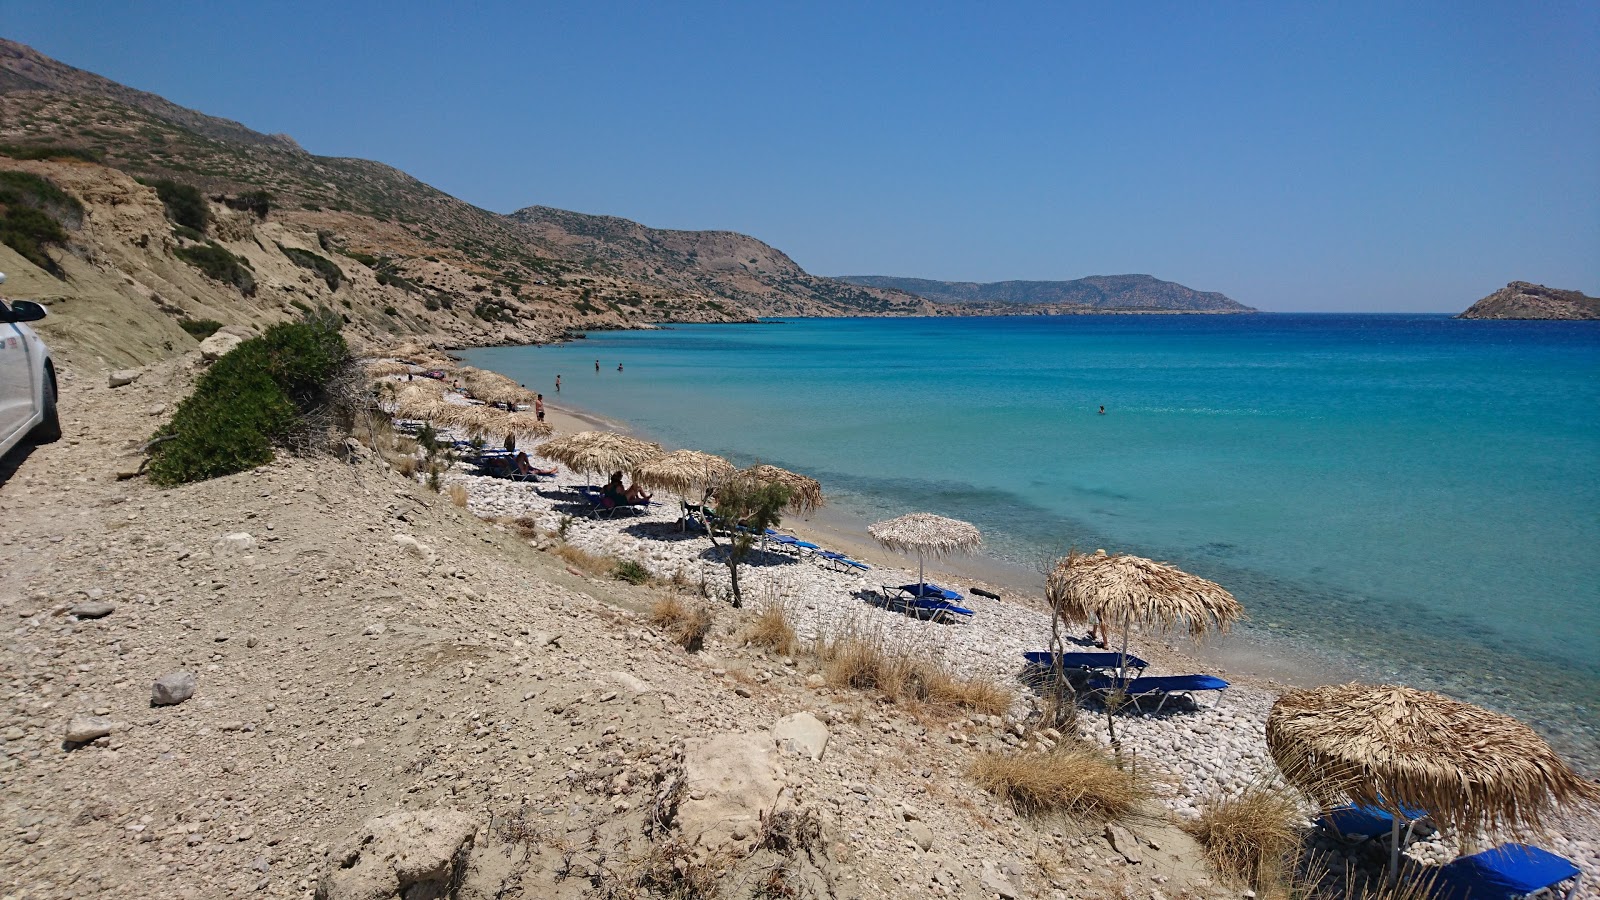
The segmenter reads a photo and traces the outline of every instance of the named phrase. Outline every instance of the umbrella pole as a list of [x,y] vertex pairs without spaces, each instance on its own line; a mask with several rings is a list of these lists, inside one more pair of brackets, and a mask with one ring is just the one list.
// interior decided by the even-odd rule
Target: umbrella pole
[[[919,569],[918,581],[919,585],[925,585],[923,558],[923,554],[920,548],[918,551]],[[919,593],[921,592],[921,588],[919,588]]]
[[1397,884],[1399,871],[1400,833],[1399,814],[1394,814],[1391,821],[1391,836],[1390,867],[1387,882],[1391,888]]

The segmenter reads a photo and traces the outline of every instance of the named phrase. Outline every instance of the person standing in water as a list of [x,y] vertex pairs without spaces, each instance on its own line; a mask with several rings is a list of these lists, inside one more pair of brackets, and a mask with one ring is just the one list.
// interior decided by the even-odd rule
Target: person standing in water
[[600,370],[600,365],[599,360],[596,360],[594,364],[595,370],[598,373]]
[[1104,405],[1099,405],[1099,415],[1106,415],[1106,409]]
[[617,367],[617,372],[622,372],[623,370],[623,364],[619,363]]
[[555,390],[558,394],[561,389],[561,377],[559,374],[555,376]]

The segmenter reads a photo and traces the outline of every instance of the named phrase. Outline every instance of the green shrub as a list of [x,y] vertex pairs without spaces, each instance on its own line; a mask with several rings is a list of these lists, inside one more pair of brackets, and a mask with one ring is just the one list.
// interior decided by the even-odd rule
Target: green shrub
[[65,274],[44,249],[49,245],[62,246],[69,240],[64,225],[75,227],[82,221],[82,204],[47,179],[28,173],[7,171],[0,173],[0,241],[34,264],[59,278]]
[[614,568],[612,574],[615,579],[620,580],[636,585],[642,585],[647,583],[652,579],[649,571],[641,564],[632,560],[620,560]]
[[55,160],[74,159],[87,162],[100,163],[104,157],[104,152],[90,148],[66,147],[47,145],[23,146],[6,144],[0,146],[0,154],[18,160]]
[[256,190],[243,193],[236,196],[226,196],[220,199],[223,204],[234,210],[252,212],[260,219],[266,219],[271,207],[272,194],[264,190]]
[[198,340],[203,340],[213,335],[222,327],[222,323],[215,320],[206,319],[198,320],[187,318],[183,318],[178,321],[178,325],[186,332]]
[[216,243],[209,241],[202,246],[178,248],[174,254],[199,269],[214,280],[237,287],[245,296],[253,296],[255,292],[255,282],[244,261]]
[[156,434],[149,471],[154,483],[169,485],[198,481],[248,470],[273,459],[273,446],[288,436],[306,413],[326,402],[329,383],[349,361],[348,349],[338,332],[337,319],[321,314],[299,323],[273,325],[263,336],[246,341],[219,360],[201,376],[192,394],[180,403],[171,420]]
[[398,316],[398,311],[393,305],[385,305],[383,309],[384,314],[390,316]]
[[188,226],[174,224],[172,231],[175,236],[181,237],[197,243],[204,240],[203,234]]
[[165,208],[168,218],[176,224],[190,228],[202,234],[206,232],[209,222],[209,211],[204,198],[196,187],[163,179],[144,182],[149,186],[155,189]]
[[313,252],[278,244],[279,248],[289,260],[300,266],[317,272],[327,284],[330,290],[337,290],[344,276],[342,270],[330,260]]

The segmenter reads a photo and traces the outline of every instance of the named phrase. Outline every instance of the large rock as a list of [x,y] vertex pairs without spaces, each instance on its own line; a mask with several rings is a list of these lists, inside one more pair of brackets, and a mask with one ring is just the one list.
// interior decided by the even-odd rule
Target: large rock
[[707,854],[729,847],[740,853],[749,850],[760,834],[762,816],[776,809],[786,778],[774,744],[765,734],[735,733],[685,741],[684,794],[675,819],[685,839]]
[[800,712],[780,719],[772,728],[772,735],[778,748],[787,753],[808,757],[814,761],[822,760],[829,738],[829,732],[824,723],[808,712]]
[[98,619],[110,615],[115,609],[114,604],[101,600],[87,600],[74,604],[69,610],[70,614],[80,619]]
[[394,543],[407,552],[431,564],[437,561],[437,553],[429,546],[409,535],[401,534],[396,534],[393,538]]
[[110,720],[98,716],[80,715],[72,718],[69,722],[64,738],[66,742],[74,744],[86,743],[108,735],[113,731],[114,725]]
[[257,545],[255,538],[247,532],[237,532],[223,535],[215,543],[212,550],[214,556],[228,556],[249,553],[255,549]]
[[318,880],[315,896],[319,900],[440,900],[457,897],[479,827],[473,817],[454,809],[398,812],[370,819],[329,857]]
[[131,369],[125,370],[117,370],[110,373],[108,377],[108,386],[112,388],[116,388],[128,385],[137,380],[141,374],[139,370]]
[[199,348],[203,359],[209,362],[216,360],[237,348],[246,338],[239,335],[225,330],[220,330],[200,343]]
[[151,706],[162,706],[177,705],[192,697],[197,687],[197,680],[195,674],[185,671],[178,671],[161,676],[153,684]]

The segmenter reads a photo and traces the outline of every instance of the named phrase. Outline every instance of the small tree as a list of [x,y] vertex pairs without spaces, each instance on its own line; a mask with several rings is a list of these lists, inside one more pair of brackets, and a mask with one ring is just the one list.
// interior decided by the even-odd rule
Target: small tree
[[[791,488],[775,482],[757,482],[737,477],[718,488],[716,515],[726,525],[729,544],[726,560],[730,573],[733,608],[742,608],[742,597],[739,579],[739,567],[769,529],[780,525],[782,512],[791,499]],[[718,544],[714,528],[710,533],[713,545]]]

